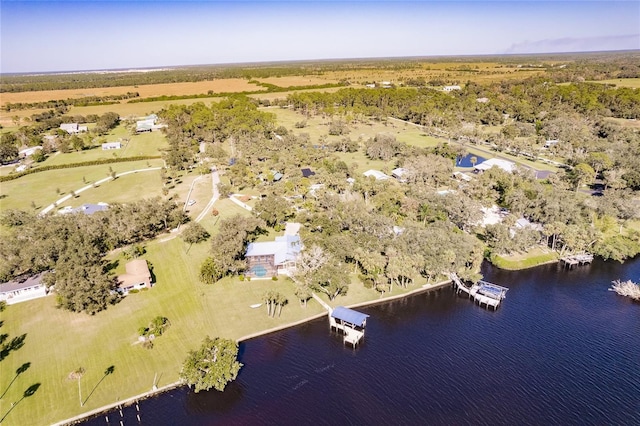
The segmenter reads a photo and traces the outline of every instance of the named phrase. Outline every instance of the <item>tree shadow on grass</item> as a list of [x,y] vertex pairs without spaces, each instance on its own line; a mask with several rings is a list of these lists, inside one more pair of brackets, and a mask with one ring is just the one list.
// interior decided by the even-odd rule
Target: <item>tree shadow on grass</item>
[[104,268],[105,273],[107,273],[116,269],[119,265],[119,260],[117,259],[113,261],[106,264]]
[[15,375],[0,397],[1,400],[4,397],[15,381],[21,374],[25,372],[29,369],[31,364],[30,362],[26,362],[17,369]]
[[103,375],[102,377],[96,384],[81,405],[85,405],[89,399],[102,382],[106,377],[114,373],[115,369],[115,366],[111,365],[105,370]]
[[35,383],[28,388],[24,391],[22,396],[17,402],[13,403],[12,403],[11,407],[0,420],[1,424],[9,414],[14,409],[26,398],[33,396],[37,391],[41,385],[40,383]]

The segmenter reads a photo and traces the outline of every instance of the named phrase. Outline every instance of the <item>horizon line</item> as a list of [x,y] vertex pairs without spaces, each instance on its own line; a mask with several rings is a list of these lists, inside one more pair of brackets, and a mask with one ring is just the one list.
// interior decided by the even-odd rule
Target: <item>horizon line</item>
[[153,66],[106,68],[91,69],[35,71],[0,72],[0,76],[29,76],[83,74],[98,73],[120,73],[153,72],[201,67],[231,67],[254,66],[265,66],[271,64],[286,64],[351,61],[361,61],[376,60],[380,61],[409,59],[413,60],[443,58],[481,58],[504,57],[532,57],[599,54],[606,53],[627,53],[640,52],[640,49],[620,49],[618,50],[598,50],[555,52],[519,53],[466,54],[450,55],[383,56],[379,57],[342,57],[262,61],[231,62],[170,65],[157,65]]

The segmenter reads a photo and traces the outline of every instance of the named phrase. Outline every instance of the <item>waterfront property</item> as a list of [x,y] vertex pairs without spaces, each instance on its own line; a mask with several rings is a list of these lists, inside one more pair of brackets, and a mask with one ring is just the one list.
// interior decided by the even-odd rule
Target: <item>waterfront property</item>
[[469,287],[464,285],[455,273],[449,274],[455,285],[457,294],[465,293],[481,306],[484,305],[487,309],[490,305],[495,311],[500,303],[506,296],[508,288],[500,286],[481,280]]
[[42,281],[45,271],[36,275],[32,276],[15,279],[15,280],[0,284],[0,300],[4,301],[8,304],[13,304],[22,302],[46,296],[48,293],[46,286]]
[[343,343],[349,343],[355,348],[365,334],[366,321],[369,315],[345,307],[339,306],[329,311],[329,318],[330,330],[334,330],[343,332]]
[[148,267],[147,261],[144,259],[136,259],[127,263],[125,266],[126,273],[118,276],[118,291],[123,294],[127,294],[132,290],[139,290],[145,288],[151,288],[151,274]]
[[249,244],[245,255],[248,265],[247,276],[258,278],[266,278],[281,275],[289,275],[295,269],[297,257],[302,248],[302,244],[298,235],[284,235],[275,238],[275,241],[269,242],[257,242]]

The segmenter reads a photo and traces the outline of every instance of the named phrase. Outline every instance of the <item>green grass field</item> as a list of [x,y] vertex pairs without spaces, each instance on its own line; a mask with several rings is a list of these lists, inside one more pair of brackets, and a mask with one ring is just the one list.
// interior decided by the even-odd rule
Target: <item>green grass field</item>
[[558,260],[558,254],[547,250],[543,250],[537,247],[536,247],[523,254],[509,255],[491,255],[491,263],[502,269],[511,270],[519,270],[533,267]]
[[627,78],[623,79],[616,79],[604,80],[594,81],[592,82],[603,84],[612,84],[618,87],[640,88],[640,78]]
[[[41,209],[61,198],[62,196],[108,176],[110,167],[117,173],[151,167],[160,167],[164,164],[161,160],[140,161],[117,163],[107,165],[89,166],[66,169],[47,171],[24,176],[14,180],[2,183],[0,187],[0,193],[3,197],[0,201],[0,209],[15,209],[32,210],[31,202],[34,202],[37,210]],[[92,188],[80,194],[75,200],[79,204],[94,201],[112,202],[116,201],[126,201],[139,198],[147,198],[154,193],[160,194],[162,183],[156,172],[147,172],[120,178],[102,185],[98,188]],[[147,182],[147,186],[135,182],[138,178]],[[60,196],[55,190],[60,189]],[[83,183],[83,176],[87,183]]]

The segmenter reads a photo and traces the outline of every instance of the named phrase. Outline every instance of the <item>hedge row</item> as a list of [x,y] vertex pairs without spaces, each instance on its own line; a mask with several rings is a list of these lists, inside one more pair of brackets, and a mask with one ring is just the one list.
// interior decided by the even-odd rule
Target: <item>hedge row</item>
[[0,176],[0,182],[10,181],[27,175],[52,170],[74,168],[79,167],[99,165],[126,162],[146,160],[157,159],[161,159],[161,156],[133,156],[135,157],[117,158],[113,158],[96,160],[58,165],[48,165],[27,170],[17,173],[4,176]]

